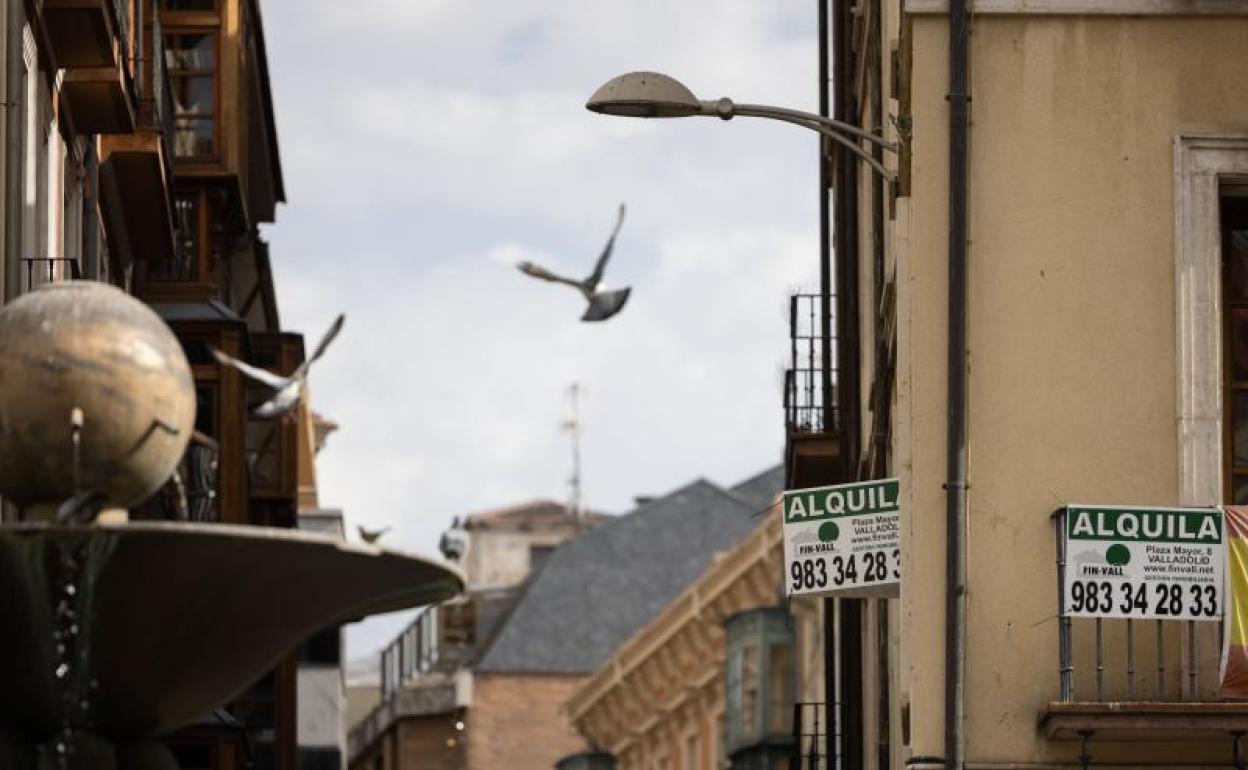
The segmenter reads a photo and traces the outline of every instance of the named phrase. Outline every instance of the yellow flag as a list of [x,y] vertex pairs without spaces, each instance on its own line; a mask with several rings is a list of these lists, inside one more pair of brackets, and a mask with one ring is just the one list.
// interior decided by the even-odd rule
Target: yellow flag
[[1241,699],[1248,698],[1248,506],[1225,506],[1227,554],[1227,578],[1228,600],[1225,616],[1226,630],[1222,664],[1222,675],[1219,697]]

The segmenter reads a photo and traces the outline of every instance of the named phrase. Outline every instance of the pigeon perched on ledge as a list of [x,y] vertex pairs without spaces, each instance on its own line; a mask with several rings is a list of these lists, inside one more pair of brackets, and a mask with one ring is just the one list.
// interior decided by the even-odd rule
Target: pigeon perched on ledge
[[586,278],[579,281],[554,274],[544,268],[526,260],[517,266],[524,273],[532,277],[573,287],[582,293],[588,302],[588,307],[580,320],[584,321],[605,321],[621,311],[631,292],[631,287],[615,290],[598,291],[597,287],[601,281],[608,261],[612,253],[614,243],[624,219],[626,207],[621,202],[616,224],[591,274]]
[[380,538],[390,531],[390,526],[375,530],[370,530],[361,525],[357,525],[357,530],[362,541],[367,544],[371,545],[376,544]]
[[298,405],[311,365],[323,355],[330,344],[342,329],[345,321],[345,314],[340,314],[318,344],[312,355],[308,358],[288,377],[280,376],[238,360],[214,348],[208,348],[219,363],[234,368],[246,376],[274,390],[275,394],[257,407],[252,413],[259,418],[271,418],[280,417],[289,413]]

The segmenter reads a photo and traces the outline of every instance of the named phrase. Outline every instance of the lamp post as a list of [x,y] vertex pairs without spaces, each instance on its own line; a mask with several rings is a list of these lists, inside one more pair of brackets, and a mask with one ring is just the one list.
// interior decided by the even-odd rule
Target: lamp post
[[[753,104],[737,104],[727,97],[712,101],[700,100],[684,85],[670,76],[652,72],[632,72],[612,78],[596,90],[586,104],[587,109],[600,114],[645,118],[669,118],[695,116],[715,117],[728,121],[737,116],[766,118],[794,124],[817,132],[855,155],[889,184],[897,178],[877,158],[862,147],[863,142],[871,143],[876,151],[898,152],[897,145],[847,122],[822,115],[786,108]],[[821,266],[823,393],[825,415],[831,414],[832,405],[830,311],[831,289],[827,226],[827,194],[829,186],[826,162],[821,160],[824,176],[820,183],[822,226],[822,262]],[[834,688],[832,646],[825,648],[825,683],[830,714]],[[821,40],[821,112],[827,112],[826,40]],[[848,469],[852,472],[855,442],[843,433],[842,446]],[[826,633],[831,636],[832,599],[827,599],[825,607]],[[860,622],[860,608],[846,607],[853,615],[843,617],[844,622]],[[825,7],[821,1],[820,28],[826,30]],[[851,638],[855,635],[851,626],[844,626],[842,633]],[[832,739],[828,738],[827,755],[833,757]],[[842,716],[830,717],[840,724]],[[862,748],[860,740],[856,747],[860,754]],[[837,728],[829,728],[830,736]]]
[[858,156],[884,178],[891,181],[894,176],[876,159],[850,137],[872,143],[887,151],[897,152],[897,145],[846,122],[794,109],[754,104],[738,104],[726,97],[715,100],[700,100],[684,85],[670,76],[652,72],[632,72],[612,78],[596,90],[585,105],[588,110],[601,114],[645,118],[670,118],[694,116],[717,117],[725,121],[738,116],[767,118],[795,124],[821,133]]
[[[616,76],[600,86],[587,101],[586,108],[600,114],[644,118],[670,118],[696,116],[713,117],[728,121],[737,116],[766,118],[794,124],[817,132],[854,154],[890,184],[896,177],[876,157],[861,146],[863,141],[880,150],[898,153],[898,145],[848,122],[821,115],[787,108],[754,104],[738,104],[726,97],[711,101],[698,99],[689,88],[674,78],[662,73],[639,71]],[[831,412],[830,331],[830,312],[831,284],[826,252],[821,266],[822,326],[824,373],[823,392],[825,415]],[[826,184],[821,182],[822,195],[826,195]]]

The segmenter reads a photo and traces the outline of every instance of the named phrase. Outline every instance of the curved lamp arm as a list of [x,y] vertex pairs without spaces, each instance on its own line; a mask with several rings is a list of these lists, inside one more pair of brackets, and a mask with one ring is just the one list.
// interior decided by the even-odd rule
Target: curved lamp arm
[[767,118],[791,123],[816,131],[840,144],[864,160],[886,180],[891,181],[895,178],[878,160],[853,141],[843,134],[847,133],[870,142],[887,151],[898,152],[897,145],[869,132],[845,122],[798,110],[751,104],[735,104],[731,99],[723,98],[716,101],[701,101],[699,114],[729,120],[736,116]]
[[799,120],[815,124],[828,129],[846,133],[863,139],[882,147],[885,151],[897,152],[897,145],[849,123],[803,111],[769,106],[749,104],[735,104],[726,99],[721,99],[716,105],[716,114],[724,119],[730,119],[735,115],[751,117],[763,117],[789,121]]

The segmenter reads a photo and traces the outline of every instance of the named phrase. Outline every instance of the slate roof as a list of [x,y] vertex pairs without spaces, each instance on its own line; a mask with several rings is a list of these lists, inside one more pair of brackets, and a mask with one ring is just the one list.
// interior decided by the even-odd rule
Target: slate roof
[[562,545],[548,559],[543,569],[531,578],[517,604],[475,667],[480,672],[537,673],[588,673],[597,669],[620,645],[655,617],[706,569],[716,552],[727,550],[751,532],[759,520],[751,516],[766,504],[755,505],[759,494],[753,483],[758,477],[747,482],[747,495],[724,489],[701,479],[610,521]]
[[775,503],[777,497],[784,488],[784,465],[776,465],[732,487],[733,492],[747,499],[756,506],[755,511],[762,511]]

